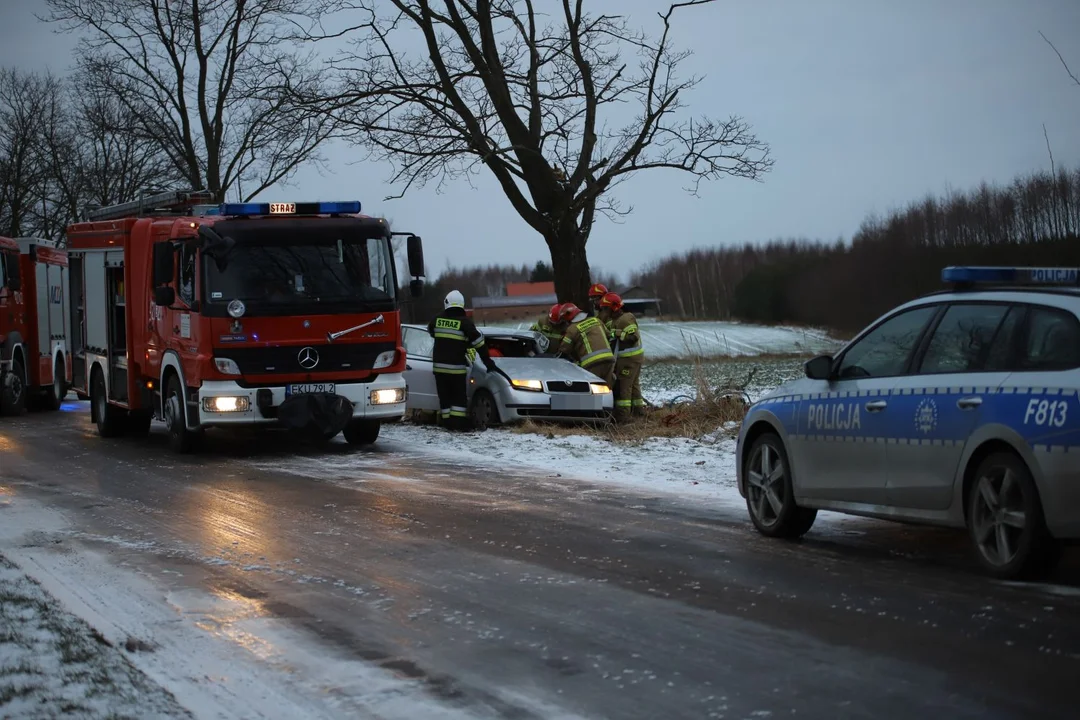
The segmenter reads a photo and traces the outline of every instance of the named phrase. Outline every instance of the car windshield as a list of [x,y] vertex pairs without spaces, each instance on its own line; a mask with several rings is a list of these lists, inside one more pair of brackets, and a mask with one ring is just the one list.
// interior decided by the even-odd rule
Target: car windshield
[[252,307],[292,306],[325,303],[373,304],[381,305],[394,300],[395,286],[389,246],[385,237],[356,237],[353,232],[315,232],[283,235],[278,232],[266,237],[254,232],[240,237],[228,252],[223,269],[213,258],[205,257],[206,299],[212,303],[226,303],[237,298]]

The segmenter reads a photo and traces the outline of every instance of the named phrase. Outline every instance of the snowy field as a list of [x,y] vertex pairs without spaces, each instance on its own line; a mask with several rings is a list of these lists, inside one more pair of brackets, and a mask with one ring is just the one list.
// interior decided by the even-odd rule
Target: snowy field
[[[16,566],[0,555],[0,718],[52,718],[62,716],[86,718],[124,718],[191,717],[168,692],[150,680],[130,663],[123,653],[82,620],[63,610],[39,584],[29,578]],[[144,648],[132,642],[128,649],[137,652]]]
[[[812,355],[836,350],[840,343],[823,330],[789,327],[771,327],[728,322],[659,322],[642,318],[640,325],[648,359],[727,356],[731,357],[778,354]],[[511,326],[520,329],[529,328],[531,321]]]

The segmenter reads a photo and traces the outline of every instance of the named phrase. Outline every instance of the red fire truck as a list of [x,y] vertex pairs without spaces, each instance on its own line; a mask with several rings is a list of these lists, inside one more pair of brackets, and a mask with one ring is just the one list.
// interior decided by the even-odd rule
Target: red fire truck
[[70,320],[65,299],[68,282],[68,261],[65,252],[49,240],[30,238],[11,239],[0,237],[0,414],[21,414],[28,405],[53,410],[59,409],[70,382],[70,359],[66,342]]
[[[88,220],[68,228],[73,314],[73,384],[80,397],[91,399],[91,415],[101,436],[148,433],[153,418],[164,420],[174,452],[189,452],[204,429],[219,426],[285,426],[317,439],[329,439],[341,431],[352,445],[375,442],[381,423],[403,418],[406,398],[397,277],[391,242],[392,234],[386,220],[360,215],[360,202],[210,204],[211,196],[200,192],[171,192],[92,212]],[[422,293],[424,268],[421,238],[407,233],[410,292],[415,297]]]

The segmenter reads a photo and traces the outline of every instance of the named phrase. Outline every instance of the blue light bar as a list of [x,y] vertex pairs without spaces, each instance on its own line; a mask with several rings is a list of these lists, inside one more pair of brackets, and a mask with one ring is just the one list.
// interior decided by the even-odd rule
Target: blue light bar
[[318,202],[319,214],[359,214],[361,211],[361,203],[358,201],[337,201],[333,202]]
[[220,214],[238,216],[283,215],[327,215],[360,214],[362,204],[358,201],[335,201],[333,202],[269,203],[224,203],[220,205]]
[[270,203],[222,203],[220,206],[220,215],[229,216],[235,216],[266,215],[270,214]]
[[1022,267],[992,266],[951,266],[943,269],[941,277],[944,283],[963,284],[1057,285],[1080,285],[1080,268]]

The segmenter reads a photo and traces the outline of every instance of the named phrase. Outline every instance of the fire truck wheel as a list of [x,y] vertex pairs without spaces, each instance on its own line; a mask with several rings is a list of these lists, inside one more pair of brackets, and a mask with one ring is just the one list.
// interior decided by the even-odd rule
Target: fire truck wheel
[[359,420],[352,420],[345,428],[343,432],[344,437],[347,442],[352,445],[364,445],[373,444],[377,439],[379,435],[381,426],[378,422]]
[[7,415],[20,415],[26,410],[26,397],[27,391],[25,381],[26,376],[21,360],[16,357],[12,362],[10,370],[3,378],[0,387],[0,414]]
[[125,413],[122,409],[108,403],[105,384],[101,370],[94,370],[91,392],[92,413],[97,427],[99,436],[105,438],[115,437],[121,435],[124,429]]
[[64,367],[62,358],[58,357],[53,370],[53,383],[45,392],[44,398],[42,404],[42,408],[49,411],[55,411],[60,409],[63,399],[67,393],[67,388],[64,377]]
[[186,427],[184,400],[178,379],[175,375],[169,378],[166,389],[166,397],[163,412],[171,449],[177,453],[190,453],[193,449],[196,435]]

